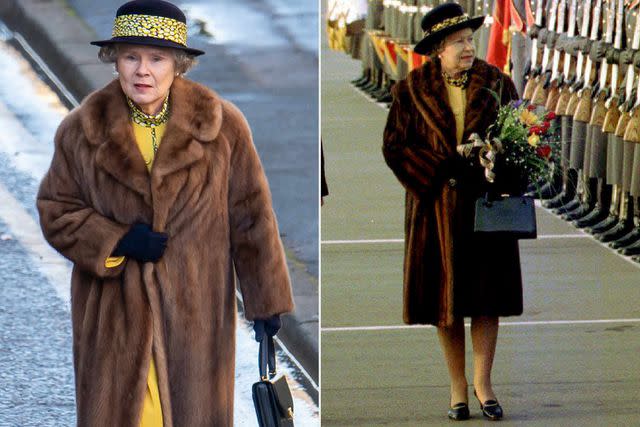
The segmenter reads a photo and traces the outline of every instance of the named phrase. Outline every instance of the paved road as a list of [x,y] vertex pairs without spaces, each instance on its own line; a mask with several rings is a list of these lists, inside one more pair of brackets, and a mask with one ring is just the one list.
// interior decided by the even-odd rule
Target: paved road
[[[34,205],[38,184],[50,161],[53,150],[53,134],[60,120],[67,112],[55,94],[43,83],[19,53],[5,43],[0,43],[0,170],[0,427],[50,426],[54,427],[75,425],[75,412],[69,296],[70,264],[51,249],[42,238],[37,222],[37,213]],[[251,336],[250,327],[240,319],[237,335],[235,417],[237,426],[256,426],[250,391],[251,384],[257,380],[256,364],[257,346]],[[294,380],[291,384],[295,394],[297,417],[302,425],[318,425],[318,410],[302,387]],[[292,379],[301,378],[288,360],[282,359],[281,368]]]

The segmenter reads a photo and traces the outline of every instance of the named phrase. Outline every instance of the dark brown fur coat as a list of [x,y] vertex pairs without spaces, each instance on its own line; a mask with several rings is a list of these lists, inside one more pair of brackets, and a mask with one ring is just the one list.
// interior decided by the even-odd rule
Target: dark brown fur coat
[[[451,325],[455,317],[478,315],[513,315],[522,313],[522,288],[517,241],[485,242],[473,236],[472,229],[475,199],[483,193],[486,184],[480,167],[462,159],[456,152],[456,127],[454,115],[448,103],[448,97],[439,62],[434,60],[411,72],[406,80],[398,82],[393,89],[394,98],[384,133],[383,153],[387,163],[406,190],[404,285],[404,322],[411,324]],[[503,104],[518,96],[511,80],[496,68],[477,58],[470,72],[470,79],[466,94],[464,142],[474,132],[484,135],[489,125],[495,121],[499,104],[485,87],[501,93]]]
[[[248,320],[291,311],[293,304],[285,258],[272,206],[270,192],[244,115],[234,106],[203,86],[178,77],[171,88],[171,115],[150,174],[135,142],[124,96],[117,80],[90,96],[62,122],[55,137],[55,155],[40,188],[37,201],[43,233],[50,244],[74,263],[71,287],[73,342],[78,426],[138,427],[152,352],[155,359],[165,426],[232,426],[233,420],[234,359],[236,306],[234,268],[239,278]],[[168,247],[159,262],[143,264],[131,259],[116,268],[105,268],[104,262],[134,222],[152,223],[154,230],[169,233]]]

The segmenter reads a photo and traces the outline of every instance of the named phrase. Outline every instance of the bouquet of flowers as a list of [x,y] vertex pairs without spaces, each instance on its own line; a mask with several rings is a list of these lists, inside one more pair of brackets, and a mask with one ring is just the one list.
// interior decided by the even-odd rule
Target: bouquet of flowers
[[488,129],[485,139],[476,134],[470,136],[471,143],[461,145],[458,151],[462,154],[473,147],[480,147],[479,157],[481,165],[485,167],[485,176],[490,183],[497,179],[500,188],[511,194],[522,194],[530,184],[537,184],[551,178],[556,163],[559,150],[556,134],[556,125],[552,125],[555,114],[551,112],[545,114],[541,117],[535,114],[533,106],[526,106],[520,101],[515,101],[500,107],[496,121]]

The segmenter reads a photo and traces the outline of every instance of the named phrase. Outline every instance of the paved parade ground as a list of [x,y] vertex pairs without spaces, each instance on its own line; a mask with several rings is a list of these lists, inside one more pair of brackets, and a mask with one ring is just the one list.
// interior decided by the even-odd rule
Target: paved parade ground
[[[330,193],[321,212],[321,306],[322,426],[408,426],[451,425],[445,414],[450,400],[446,368],[434,328],[408,327],[402,323],[402,278],[404,191],[384,162],[380,148],[387,111],[367,98],[348,83],[361,74],[360,64],[344,54],[328,50],[324,45],[321,55],[321,121],[326,173]],[[500,425],[563,426],[637,426],[640,409],[640,265],[621,256],[542,208],[537,209],[539,239],[520,242],[524,289],[524,315],[502,319],[493,374],[494,390],[506,413]],[[484,423],[470,384],[469,397],[472,419],[464,425]],[[470,339],[467,334],[467,379],[472,380]],[[499,260],[485,255],[488,268],[500,268]]]

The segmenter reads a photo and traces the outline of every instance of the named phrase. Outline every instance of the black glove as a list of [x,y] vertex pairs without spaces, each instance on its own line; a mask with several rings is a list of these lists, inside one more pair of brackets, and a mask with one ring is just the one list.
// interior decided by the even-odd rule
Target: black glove
[[142,262],[157,262],[163,254],[167,245],[168,235],[165,233],[154,232],[148,224],[135,223],[119,242],[112,254],[114,256],[123,256],[130,257]]
[[606,51],[605,55],[605,59],[608,64],[618,64],[620,60],[620,58],[621,50],[613,47],[609,47]]
[[266,332],[267,335],[272,337],[277,334],[277,333],[281,327],[281,322],[280,315],[277,314],[267,319],[255,319],[253,327],[255,334],[255,340],[260,343]]

